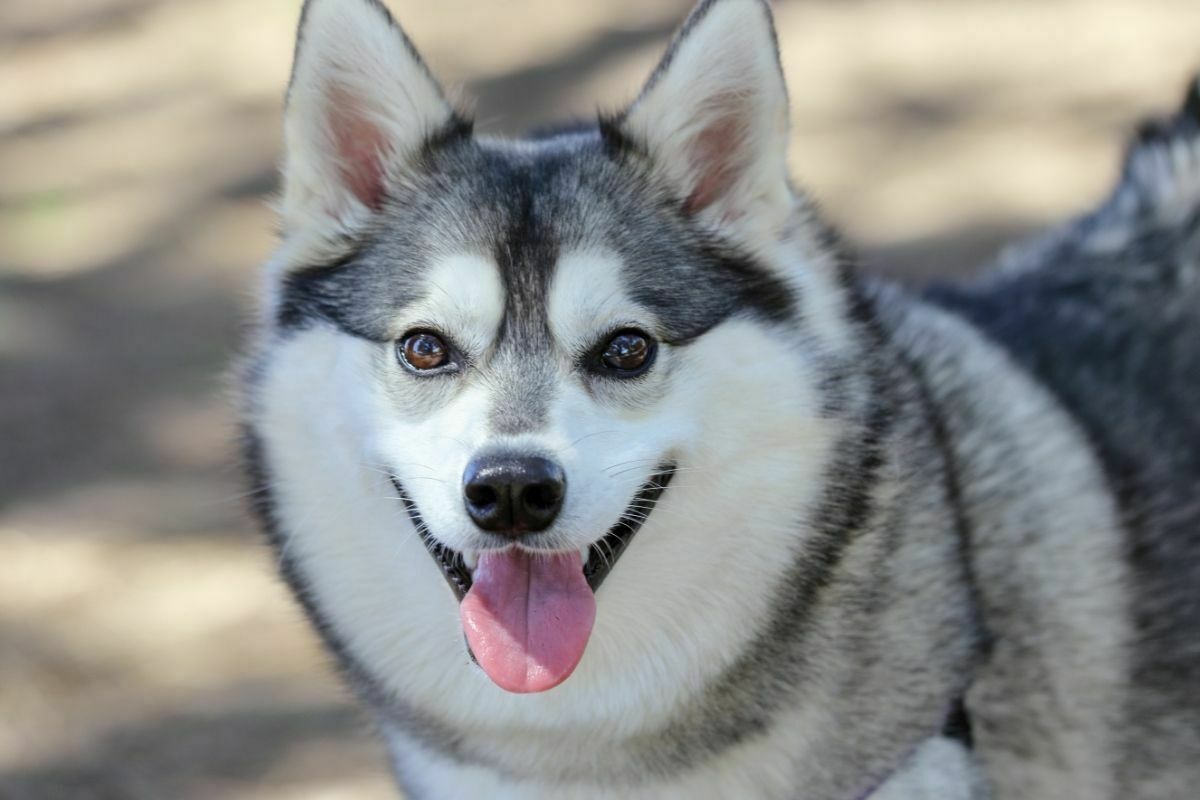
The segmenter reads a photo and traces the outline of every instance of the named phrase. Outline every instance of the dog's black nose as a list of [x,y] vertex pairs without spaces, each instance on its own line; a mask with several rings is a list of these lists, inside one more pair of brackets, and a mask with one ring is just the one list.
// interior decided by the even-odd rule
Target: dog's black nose
[[555,462],[538,456],[491,455],[476,458],[469,463],[464,473],[463,493],[466,510],[477,525],[487,531],[515,538],[529,532],[542,531],[552,523],[560,511],[565,494],[566,482],[562,468]]

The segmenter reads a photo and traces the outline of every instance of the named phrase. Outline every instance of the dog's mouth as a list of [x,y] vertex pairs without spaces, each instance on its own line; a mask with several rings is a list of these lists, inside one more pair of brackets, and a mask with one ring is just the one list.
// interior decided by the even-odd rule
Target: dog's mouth
[[[675,465],[668,463],[659,466],[634,496],[619,519],[602,538],[588,546],[586,556],[583,560],[583,574],[593,593],[597,590],[650,514],[674,475]],[[439,567],[456,598],[461,602],[472,588],[475,563],[468,564],[465,555],[441,543],[432,534],[420,514],[419,510],[398,479],[393,476],[391,480],[422,542]]]
[[513,545],[466,555],[439,542],[425,523],[418,508],[397,478],[391,480],[420,538],[460,603],[460,613],[471,656],[500,687],[513,692],[543,691],[559,684],[569,676],[582,656],[595,616],[595,593],[656,506],[675,473],[675,466],[668,463],[658,467],[633,497],[616,523],[598,540],[580,551],[541,551]]

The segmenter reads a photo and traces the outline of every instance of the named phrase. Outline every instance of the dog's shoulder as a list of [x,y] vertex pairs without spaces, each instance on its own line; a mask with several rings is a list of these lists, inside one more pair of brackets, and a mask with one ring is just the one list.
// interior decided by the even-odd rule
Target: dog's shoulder
[[1170,775],[1180,776],[1180,764],[1200,759],[1200,703],[1190,688],[1200,682],[1200,361],[1200,81],[1196,79],[1176,114],[1144,124],[1127,152],[1118,186],[1095,212],[1004,253],[996,267],[973,284],[931,287],[925,299],[962,317],[1004,349],[1078,421],[1099,460],[1125,528],[1132,586],[1131,690],[1128,705],[1130,764],[1135,771],[1171,768]]

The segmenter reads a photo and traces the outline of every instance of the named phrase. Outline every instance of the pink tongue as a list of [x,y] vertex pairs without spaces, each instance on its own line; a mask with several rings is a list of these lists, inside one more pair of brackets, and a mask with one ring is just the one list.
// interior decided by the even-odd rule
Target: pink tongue
[[595,618],[595,597],[583,574],[579,553],[537,556],[513,548],[502,552],[482,554],[473,576],[472,587],[460,605],[460,615],[470,647],[481,667],[498,686],[513,693],[543,692],[556,686],[570,676],[583,655]]

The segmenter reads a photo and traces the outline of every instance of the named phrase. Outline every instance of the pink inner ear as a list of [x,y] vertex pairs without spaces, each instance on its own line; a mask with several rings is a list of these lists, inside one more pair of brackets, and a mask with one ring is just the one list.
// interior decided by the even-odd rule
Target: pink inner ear
[[689,154],[695,181],[684,207],[686,212],[694,213],[704,210],[723,197],[738,179],[744,156],[742,151],[745,147],[743,126],[736,115],[731,114],[717,120],[698,135],[692,143]]
[[329,95],[329,106],[331,113],[330,125],[338,160],[339,174],[345,186],[359,201],[372,210],[379,210],[385,191],[385,178],[384,161],[387,145],[386,139],[378,126],[369,119],[358,100],[342,89],[333,89]]

